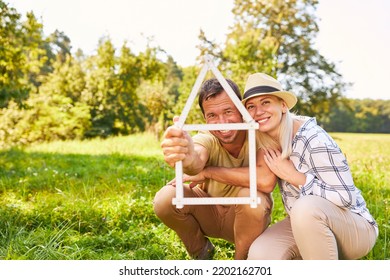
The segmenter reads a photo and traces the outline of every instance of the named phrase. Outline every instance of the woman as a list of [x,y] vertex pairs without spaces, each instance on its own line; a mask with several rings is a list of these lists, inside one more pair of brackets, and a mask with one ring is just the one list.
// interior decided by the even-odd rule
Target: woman
[[299,117],[289,112],[297,102],[296,96],[292,92],[283,91],[279,82],[266,74],[258,73],[249,76],[246,84],[243,103],[255,121],[259,123],[259,129],[263,136],[262,141],[265,147],[277,140],[281,150],[266,149],[264,157],[266,163],[279,179],[279,185],[287,217],[266,229],[254,242],[250,248],[248,259],[358,259],[363,257],[374,247],[378,234],[378,226],[368,209],[359,189],[354,184],[353,179],[345,157],[335,142],[316,122],[315,118]]

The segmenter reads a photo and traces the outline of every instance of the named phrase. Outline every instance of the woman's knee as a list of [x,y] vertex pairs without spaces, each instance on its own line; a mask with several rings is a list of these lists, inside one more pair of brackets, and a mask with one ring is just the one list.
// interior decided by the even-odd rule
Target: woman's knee
[[263,260],[268,259],[269,256],[264,248],[264,244],[262,244],[262,241],[260,237],[258,237],[251,245],[248,252],[248,256],[247,259],[250,260]]
[[300,198],[295,202],[291,210],[290,215],[292,228],[296,229],[300,228],[305,231],[308,227],[312,227],[314,224],[319,222],[322,223],[327,220],[326,207],[327,207],[325,199],[321,197],[312,195],[308,195]]
[[280,243],[280,238],[276,237],[268,236],[264,236],[260,235],[252,244],[249,249],[248,256],[247,260],[287,260],[296,259],[298,249],[297,251],[296,245],[292,244],[288,244],[285,239]]

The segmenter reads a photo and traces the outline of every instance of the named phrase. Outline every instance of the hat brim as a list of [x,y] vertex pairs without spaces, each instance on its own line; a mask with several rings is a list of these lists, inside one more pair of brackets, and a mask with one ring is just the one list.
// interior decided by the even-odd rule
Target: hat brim
[[241,101],[245,105],[248,100],[254,97],[266,95],[275,96],[280,98],[285,101],[288,108],[288,109],[292,109],[296,104],[297,102],[297,98],[293,93],[286,91],[277,91],[273,92],[270,92],[254,93]]

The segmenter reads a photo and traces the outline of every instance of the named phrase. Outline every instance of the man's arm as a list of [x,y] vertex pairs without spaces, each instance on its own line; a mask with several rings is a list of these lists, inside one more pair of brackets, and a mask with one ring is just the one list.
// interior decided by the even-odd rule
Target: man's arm
[[[195,176],[185,176],[183,179],[187,181],[194,181],[194,183],[199,183],[207,179],[212,179],[221,183],[243,187],[249,188],[250,184],[249,167],[228,168],[222,167],[212,167],[210,166],[205,168],[202,172]],[[257,190],[266,193],[271,193],[274,189],[277,182],[277,178],[273,172],[269,168],[265,162],[264,157],[264,152],[261,148],[257,151],[256,160]]]

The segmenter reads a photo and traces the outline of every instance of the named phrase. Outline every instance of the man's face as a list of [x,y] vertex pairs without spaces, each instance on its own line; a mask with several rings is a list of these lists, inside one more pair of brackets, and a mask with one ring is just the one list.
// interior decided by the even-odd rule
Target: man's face
[[[227,93],[224,90],[223,92],[204,101],[203,106],[205,119],[207,124],[239,123],[243,122],[242,116]],[[230,130],[218,130],[214,131],[210,131],[213,135],[219,139],[223,144],[234,144],[234,142],[237,138],[244,131]]]

